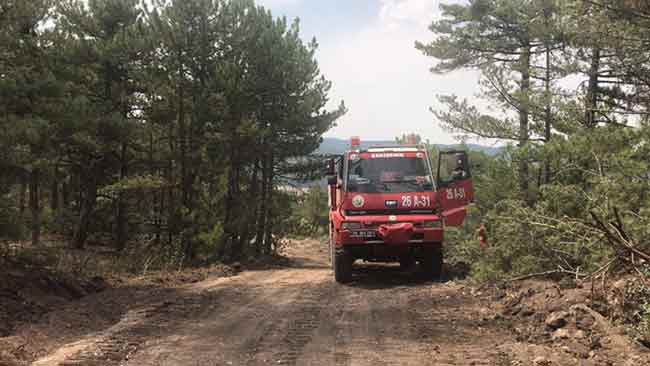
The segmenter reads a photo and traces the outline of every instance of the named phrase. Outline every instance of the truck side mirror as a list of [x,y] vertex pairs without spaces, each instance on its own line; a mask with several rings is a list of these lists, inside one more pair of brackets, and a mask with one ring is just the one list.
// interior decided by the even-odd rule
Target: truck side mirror
[[329,159],[328,161],[327,159],[327,164],[326,168],[325,175],[330,176],[335,176],[336,174],[336,167],[335,160],[333,159]]
[[332,185],[336,185],[338,182],[337,176],[335,175],[328,175],[327,178],[327,184],[331,186]]

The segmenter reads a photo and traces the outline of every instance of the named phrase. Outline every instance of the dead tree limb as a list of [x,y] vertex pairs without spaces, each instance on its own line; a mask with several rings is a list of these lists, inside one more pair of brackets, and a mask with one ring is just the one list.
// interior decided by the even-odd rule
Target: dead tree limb
[[609,226],[603,222],[593,210],[590,213],[595,223],[595,227],[601,231],[606,237],[610,245],[616,249],[626,252],[632,256],[635,256],[643,259],[646,261],[650,261],[650,254],[638,249],[637,245],[632,241],[624,229],[622,221],[617,209],[614,209],[616,218],[616,222],[612,223],[609,223]]
[[555,274],[569,274],[573,276],[581,277],[586,275],[580,274],[576,271],[572,271],[561,269],[557,270],[553,270],[542,272],[529,274],[516,277],[505,280],[504,282],[513,282],[520,281],[537,277],[543,277]]

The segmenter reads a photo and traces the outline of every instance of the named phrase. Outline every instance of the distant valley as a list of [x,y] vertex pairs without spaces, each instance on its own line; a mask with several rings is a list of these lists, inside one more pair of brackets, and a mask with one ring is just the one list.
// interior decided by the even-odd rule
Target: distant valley
[[[349,148],[350,142],[348,139],[325,137],[321,145],[316,152],[318,154],[342,154]],[[494,147],[475,144],[468,144],[465,146],[471,150],[484,152],[489,155],[495,155],[500,151],[501,147]],[[373,140],[365,141],[361,140],[361,148],[367,148],[372,146],[389,145],[394,145],[396,141],[390,140]],[[433,144],[440,149],[449,149],[458,148],[462,145],[444,144]]]

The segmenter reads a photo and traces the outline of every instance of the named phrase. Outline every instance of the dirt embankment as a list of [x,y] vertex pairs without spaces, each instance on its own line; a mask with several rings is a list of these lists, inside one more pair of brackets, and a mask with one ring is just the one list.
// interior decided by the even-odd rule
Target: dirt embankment
[[0,273],[0,366],[25,365],[71,341],[83,338],[86,334],[99,332],[116,324],[129,312],[156,301],[163,301],[174,294],[178,288],[207,279],[234,275],[236,271],[231,267],[220,265],[207,268],[193,269],[171,273],[155,273],[142,277],[118,277],[110,278],[77,276],[58,271],[52,271],[25,263],[6,260]]
[[[83,298],[47,315],[36,324],[18,328],[13,336],[25,340],[34,339],[44,347],[33,355],[34,365],[219,365],[485,365],[650,365],[649,351],[632,341],[596,311],[588,289],[562,287],[550,282],[529,281],[506,287],[475,288],[453,278],[440,282],[424,282],[394,266],[358,265],[351,285],[334,284],[327,262],[327,250],[318,240],[293,241],[286,253],[291,259],[288,266],[253,270],[231,277],[210,276],[200,281],[179,286],[133,286],[128,289],[110,289]],[[98,321],[95,313],[108,313]]]
[[100,292],[108,287],[103,278],[79,279],[59,274],[55,275],[47,271],[21,268],[6,268],[0,274],[0,337],[6,337],[13,333],[17,326],[38,321],[42,316],[51,310],[59,307],[93,293]]

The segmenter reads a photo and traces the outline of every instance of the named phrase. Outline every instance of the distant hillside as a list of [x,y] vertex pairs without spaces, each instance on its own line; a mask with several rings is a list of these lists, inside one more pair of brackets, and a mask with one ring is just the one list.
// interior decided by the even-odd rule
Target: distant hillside
[[[323,142],[317,151],[317,153],[324,154],[343,154],[348,148],[350,143],[348,139],[330,138],[324,138]],[[489,155],[494,155],[499,152],[500,148],[496,147],[491,147],[475,144],[466,144],[470,149],[476,151],[481,151]],[[363,141],[362,139],[361,146],[363,148],[367,148],[371,146],[382,145],[391,145],[396,143],[392,140],[385,140]],[[441,149],[450,149],[458,147],[460,145],[446,144],[434,144]]]

